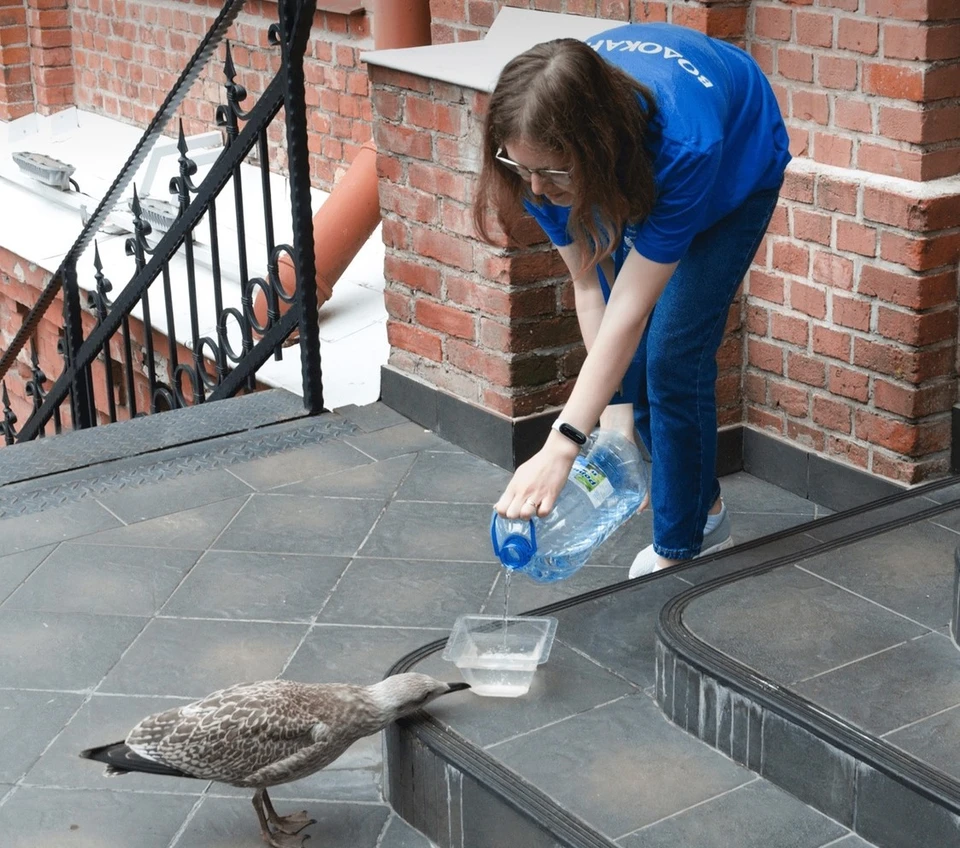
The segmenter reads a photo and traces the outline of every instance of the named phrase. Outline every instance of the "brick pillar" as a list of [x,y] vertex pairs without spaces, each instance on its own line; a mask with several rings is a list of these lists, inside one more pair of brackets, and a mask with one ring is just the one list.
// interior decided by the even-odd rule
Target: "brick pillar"
[[951,407],[957,396],[957,267],[960,256],[960,55],[960,8],[952,3],[864,0],[808,8],[785,2],[755,2],[751,15],[751,50],[773,82],[789,125],[794,156],[780,206],[748,279],[746,318],[748,346],[744,386],[748,423],[788,438],[802,446],[899,482],[915,483],[948,471]]
[[33,88],[31,78],[29,42],[27,23],[27,13],[23,0],[0,0],[0,120],[10,121],[33,111]]
[[572,287],[562,261],[531,220],[517,236],[530,245],[522,248],[490,247],[476,239],[469,205],[476,175],[482,120],[487,94],[374,66],[371,73],[383,227],[390,360],[384,371],[384,396],[392,395],[403,412],[467,448],[509,467],[540,445],[550,419],[538,420],[535,414],[563,402],[582,361],[583,352],[574,310]]
[[27,0],[27,23],[29,30],[30,60],[33,72],[33,80],[37,112],[48,115],[75,104],[74,89],[74,74],[72,48],[72,35],[68,0]]

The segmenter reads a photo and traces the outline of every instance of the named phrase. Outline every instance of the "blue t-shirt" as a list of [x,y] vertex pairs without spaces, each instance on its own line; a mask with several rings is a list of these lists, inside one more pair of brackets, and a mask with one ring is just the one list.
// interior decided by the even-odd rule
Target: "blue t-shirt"
[[[618,271],[631,246],[650,260],[667,264],[681,259],[695,236],[738,207],[752,192],[778,187],[790,158],[787,133],[772,89],[756,62],[741,49],[682,26],[655,23],[620,26],[585,40],[598,54],[651,89],[658,108],[649,136],[658,196],[649,218],[626,227],[613,258]],[[538,204],[525,199],[524,204],[556,246],[572,243],[567,227],[570,208],[555,206],[543,197]]]

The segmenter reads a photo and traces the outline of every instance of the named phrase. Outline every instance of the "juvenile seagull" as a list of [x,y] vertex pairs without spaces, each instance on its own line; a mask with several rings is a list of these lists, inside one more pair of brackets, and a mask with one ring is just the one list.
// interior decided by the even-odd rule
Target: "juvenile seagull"
[[80,756],[106,763],[107,777],[137,772],[210,780],[255,790],[252,802],[258,817],[264,841],[272,848],[299,848],[305,840],[295,835],[314,822],[305,811],[286,816],[278,816],[268,796],[267,787],[294,781],[320,770],[338,758],[354,741],[377,732],[389,723],[420,708],[446,693],[470,688],[466,683],[445,683],[421,673],[397,674],[371,686],[339,684],[310,684],[279,680],[239,684],[213,693],[192,703],[154,714],[140,721],[123,741],[81,751]]

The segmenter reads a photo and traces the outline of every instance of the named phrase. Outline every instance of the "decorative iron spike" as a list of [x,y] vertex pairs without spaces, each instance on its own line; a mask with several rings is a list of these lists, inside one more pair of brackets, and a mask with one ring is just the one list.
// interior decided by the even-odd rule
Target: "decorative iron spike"
[[177,146],[182,158],[186,157],[188,148],[184,131],[182,117],[178,122],[179,127],[178,130],[178,139]]
[[95,239],[95,250],[94,259],[96,290],[88,295],[87,301],[89,306],[93,307],[96,311],[98,319],[102,321],[106,317],[110,303],[106,295],[113,289],[112,283],[104,275],[98,247],[98,243]]
[[131,205],[131,210],[136,220],[141,221],[142,209],[136,185],[135,183],[133,186],[133,199]]
[[236,77],[236,71],[232,57],[232,53],[229,40],[226,40],[225,44],[226,50],[225,50],[224,73],[226,78],[232,83]]

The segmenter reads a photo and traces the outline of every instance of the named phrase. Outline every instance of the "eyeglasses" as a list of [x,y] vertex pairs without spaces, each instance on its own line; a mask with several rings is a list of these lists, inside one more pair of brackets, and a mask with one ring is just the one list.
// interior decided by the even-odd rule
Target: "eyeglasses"
[[526,181],[530,182],[535,174],[559,187],[566,187],[572,184],[572,170],[561,170],[538,168],[528,168],[506,157],[503,153],[503,147],[501,145],[495,155],[496,160]]

